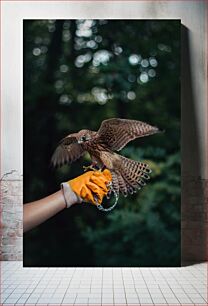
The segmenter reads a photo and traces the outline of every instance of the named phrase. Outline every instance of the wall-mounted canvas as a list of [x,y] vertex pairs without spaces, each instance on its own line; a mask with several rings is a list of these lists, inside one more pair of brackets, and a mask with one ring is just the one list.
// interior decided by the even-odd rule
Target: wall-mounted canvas
[[[51,158],[60,140],[69,134],[85,129],[98,131],[103,121],[112,118],[142,121],[162,131],[146,137],[140,137],[128,142],[119,152],[114,152],[132,160],[147,164],[151,170],[150,179],[145,180],[146,185],[126,197],[120,191],[116,207],[110,211],[101,211],[94,205],[87,203],[79,203],[63,210],[45,222],[24,234],[24,267],[147,267],[180,266],[180,213],[181,209],[180,164],[180,20],[108,20],[71,19],[67,20],[23,20],[24,102],[24,203],[32,202],[45,197],[59,190],[60,184],[83,174],[83,167],[91,163],[89,154],[85,154],[74,162],[57,168],[51,167]],[[127,134],[131,135],[131,127],[124,126],[119,133],[111,135],[122,141],[122,134],[125,128]],[[114,203],[115,195],[109,200],[105,198],[103,206],[108,207]],[[133,175],[126,165],[124,180]]]

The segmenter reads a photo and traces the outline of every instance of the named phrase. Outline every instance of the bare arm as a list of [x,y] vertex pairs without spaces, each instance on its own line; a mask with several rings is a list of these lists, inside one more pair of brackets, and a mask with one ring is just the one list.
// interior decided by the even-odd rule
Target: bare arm
[[[26,232],[42,223],[56,214],[66,208],[66,204],[63,193],[61,190],[57,192],[40,200],[25,204],[24,203],[23,210],[23,231]],[[71,201],[71,205],[75,204],[77,202],[72,197]]]

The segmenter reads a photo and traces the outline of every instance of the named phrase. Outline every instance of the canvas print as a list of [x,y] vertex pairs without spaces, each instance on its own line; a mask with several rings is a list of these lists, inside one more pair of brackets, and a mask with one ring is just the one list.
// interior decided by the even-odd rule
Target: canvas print
[[24,104],[24,226],[23,264],[28,267],[147,267],[180,266],[180,212],[181,206],[180,165],[180,20],[110,20],[71,19],[67,20],[23,20]]

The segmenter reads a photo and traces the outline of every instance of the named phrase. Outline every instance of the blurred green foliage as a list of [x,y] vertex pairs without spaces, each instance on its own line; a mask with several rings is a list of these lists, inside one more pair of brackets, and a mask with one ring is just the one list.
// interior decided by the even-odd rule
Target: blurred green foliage
[[150,182],[136,194],[127,198],[120,196],[118,206],[109,214],[98,211],[96,207],[88,204],[76,205],[64,211],[24,235],[24,266],[180,266],[180,21],[176,20],[33,20],[24,20],[24,202],[33,201],[55,192],[59,187],[60,183],[81,174],[83,165],[90,162],[87,156],[71,165],[56,169],[50,168],[50,158],[59,140],[68,134],[83,128],[97,130],[104,119],[114,117],[137,119],[157,126],[166,131],[164,133],[136,140],[123,149],[121,154],[133,159],[148,162],[153,171]]

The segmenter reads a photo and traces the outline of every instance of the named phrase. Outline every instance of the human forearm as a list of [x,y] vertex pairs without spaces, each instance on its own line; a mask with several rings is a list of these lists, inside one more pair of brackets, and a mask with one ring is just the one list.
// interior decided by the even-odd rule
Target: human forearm
[[23,231],[25,232],[33,228],[42,223],[56,214],[66,208],[66,205],[64,197],[62,192],[61,190],[51,195],[37,201],[35,201],[31,203],[24,204],[23,211]]

